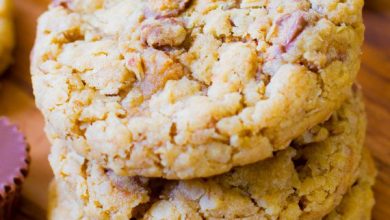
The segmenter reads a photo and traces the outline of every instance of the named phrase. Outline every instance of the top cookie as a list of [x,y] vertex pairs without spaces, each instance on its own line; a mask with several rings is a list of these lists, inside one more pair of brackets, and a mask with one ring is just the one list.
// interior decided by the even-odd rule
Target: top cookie
[[233,167],[253,163],[271,156],[273,152],[287,147],[291,140],[325,119],[343,102],[359,68],[360,50],[364,30],[361,13],[363,0],[335,0],[331,1],[305,0],[294,1],[286,0],[257,1],[215,0],[190,1],[186,0],[129,0],[125,1],[59,0],[53,3],[49,10],[39,20],[36,44],[32,54],[32,78],[37,104],[45,116],[47,123],[46,130],[50,139],[59,138],[67,141],[83,156],[96,161],[120,175],[137,175],[175,179],[184,179],[209,176],[226,172]]
[[14,44],[14,40],[13,25],[11,13],[11,0],[0,0],[0,75],[6,69],[11,62],[11,52],[13,48]]

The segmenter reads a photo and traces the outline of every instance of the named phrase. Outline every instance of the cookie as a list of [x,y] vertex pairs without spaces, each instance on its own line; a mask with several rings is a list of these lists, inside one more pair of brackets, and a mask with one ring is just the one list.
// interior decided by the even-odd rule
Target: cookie
[[[350,99],[326,122],[315,127],[293,142],[291,146],[276,153],[274,157],[253,164],[235,168],[229,172],[222,175],[208,178],[188,180],[172,180],[138,177],[128,177],[118,176],[111,170],[103,168],[95,162],[88,160],[74,152],[63,140],[55,141],[49,158],[55,174],[55,187],[54,191],[57,195],[60,206],[53,202],[52,220],[65,207],[70,210],[72,215],[71,219],[175,219],[233,219],[237,218],[254,219],[320,219],[332,211],[340,202],[343,196],[355,181],[361,158],[366,122],[361,99],[358,96]],[[66,199],[61,198],[66,195]]]
[[14,37],[13,26],[11,8],[12,10],[12,1],[10,0],[0,0],[0,76],[12,61],[11,53],[14,46]]
[[21,189],[28,172],[29,166],[29,148],[25,141],[23,134],[21,134],[17,127],[13,125],[4,117],[0,117],[0,219],[12,219],[13,213],[19,200]]
[[[374,180],[375,168],[368,173],[364,173],[368,176],[359,176],[359,179],[343,198],[340,204],[329,214],[323,219],[328,220],[353,220],[357,219],[364,220],[370,220],[372,208],[374,204],[374,196],[371,188],[373,184]],[[71,198],[67,198],[67,194],[59,187],[54,180],[51,185],[50,191],[49,219],[57,219],[60,217],[67,217],[70,219],[76,219],[76,216],[81,216],[82,211],[78,206],[71,202]],[[365,166],[372,160],[369,155],[363,158],[362,165]],[[360,167],[360,173],[365,172],[364,167]],[[73,216],[69,216],[70,213],[78,213]]]
[[375,177],[377,173],[374,162],[369,153],[367,149],[363,155],[363,161],[361,164],[359,171],[359,177],[349,191],[344,197],[340,205],[327,216],[324,220],[353,220],[357,219],[364,220],[371,220],[371,212],[375,202],[374,195],[372,189],[371,189],[375,182]]
[[235,167],[253,163],[271,157],[275,151],[285,149],[291,141],[308,129],[327,119],[344,101],[359,69],[364,28],[361,15],[363,0],[329,1],[308,0],[292,1],[285,0],[265,1],[208,0],[202,1],[177,0],[89,1],[66,1],[56,0],[47,12],[40,16],[31,68],[36,104],[43,113],[47,123],[46,130],[50,139],[63,139],[80,154],[123,176],[161,177],[168,179],[188,179],[225,173]]
[[[359,171],[359,177],[355,184],[350,188],[347,194],[343,196],[341,203],[329,214],[323,219],[328,220],[353,220],[357,219],[364,220],[370,220],[372,208],[375,202],[373,192],[371,188],[374,182],[376,172],[370,156],[367,152],[363,155],[363,159]],[[49,213],[49,219],[57,219],[60,217],[67,217],[70,219],[76,219],[82,215],[82,209],[72,202],[72,198],[67,197],[66,189],[61,189],[54,180],[50,186]],[[70,217],[71,213],[77,213]]]

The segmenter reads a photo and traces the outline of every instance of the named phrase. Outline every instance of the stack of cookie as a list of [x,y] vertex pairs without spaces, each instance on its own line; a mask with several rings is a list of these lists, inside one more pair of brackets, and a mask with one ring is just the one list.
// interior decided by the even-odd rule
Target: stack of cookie
[[362,18],[363,0],[267,0],[55,0],[39,20],[36,43],[31,58],[31,69],[36,101],[46,120],[46,133],[52,144],[52,151],[49,159],[55,175],[51,190],[49,209],[49,219],[322,219],[368,219],[374,202],[371,187],[374,181],[375,169],[369,154],[363,147],[366,123],[364,109],[359,88],[354,83],[359,68],[364,29]]

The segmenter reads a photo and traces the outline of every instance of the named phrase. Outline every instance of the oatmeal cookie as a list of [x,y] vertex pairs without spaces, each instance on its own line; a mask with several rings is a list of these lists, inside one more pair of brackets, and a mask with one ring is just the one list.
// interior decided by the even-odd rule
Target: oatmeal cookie
[[[356,97],[347,102],[326,122],[312,129],[293,142],[291,146],[276,153],[274,157],[253,164],[235,168],[229,172],[215,177],[189,180],[173,180],[139,177],[128,177],[118,176],[111,170],[103,168],[95,162],[88,160],[76,153],[61,140],[54,142],[50,160],[56,177],[57,193],[64,194],[68,197],[57,201],[68,203],[64,206],[72,210],[73,219],[224,219],[320,219],[332,211],[341,201],[343,196],[355,181],[361,157],[366,123],[361,100]],[[58,212],[56,207],[52,213]],[[59,213],[63,208],[58,208]]]
[[13,24],[11,12],[12,8],[12,1],[10,0],[0,0],[0,76],[12,61],[11,54],[12,50],[14,46],[14,39]]
[[359,171],[359,176],[357,180],[344,197],[340,205],[329,214],[325,219],[326,220],[370,220],[371,218],[371,212],[375,202],[374,195],[372,189],[371,189],[375,182],[375,178],[377,173],[374,162],[369,153],[366,149],[363,155],[363,161],[361,164]]
[[168,179],[188,179],[225,173],[235,167],[253,163],[271,157],[275,151],[287,148],[291,141],[308,129],[326,120],[344,101],[359,69],[364,28],[361,15],[363,0],[300,0],[296,1],[284,0],[261,1],[241,0],[143,0],[107,1],[56,0],[39,19],[36,42],[32,55],[31,69],[36,103],[45,117],[49,139],[63,139],[80,154],[123,176],[161,177]]
[[[363,220],[370,220],[372,208],[375,202],[372,187],[375,181],[375,175],[376,173],[375,168],[369,153],[365,152],[362,159],[361,165],[359,169],[359,175],[358,179],[350,189],[347,194],[343,196],[341,203],[329,214],[323,219],[328,220],[354,220],[358,219]],[[58,219],[61,217],[67,217],[70,219],[82,219],[87,217],[82,217],[82,208],[72,201],[72,198],[69,198],[66,192],[67,189],[53,181],[50,188],[49,211],[49,219]],[[106,215],[105,217],[101,217],[101,219],[110,218]],[[70,213],[77,213],[73,215]],[[155,219],[161,219],[160,217]]]

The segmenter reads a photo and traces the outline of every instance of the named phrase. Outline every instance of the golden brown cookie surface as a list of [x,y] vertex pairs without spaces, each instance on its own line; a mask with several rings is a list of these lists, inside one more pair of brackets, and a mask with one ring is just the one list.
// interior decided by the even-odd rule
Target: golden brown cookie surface
[[199,1],[177,0],[151,1],[131,0],[122,1],[110,0],[89,1],[74,0],[70,1],[57,1],[39,20],[36,44],[32,57],[31,71],[37,105],[44,114],[50,139],[61,139],[74,147],[77,152],[120,175],[136,175],[174,179],[185,179],[210,176],[226,172],[234,167],[253,163],[269,157],[276,151],[286,148],[290,142],[306,130],[327,119],[344,101],[358,71],[360,60],[360,48],[363,38],[363,27],[361,15],[363,0],[331,1],[305,0],[243,1],[229,0],[223,1],[205,0]]
[[72,219],[86,218],[95,219],[135,218],[146,219],[233,219],[241,218],[256,219],[320,219],[332,211],[340,202],[356,179],[361,158],[366,123],[364,111],[360,97],[353,97],[348,100],[328,121],[314,128],[295,140],[291,147],[276,153],[274,157],[246,166],[235,168],[229,172],[222,175],[209,178],[179,181],[136,177],[118,177],[113,171],[102,168],[99,164],[87,160],[65,146],[63,141],[55,142],[50,159],[56,178],[57,190],[59,194],[65,194],[66,198],[59,200],[68,203],[63,205],[74,209]]
[[325,219],[328,220],[353,220],[357,219],[362,220],[371,220],[371,212],[375,202],[374,195],[372,188],[375,182],[375,178],[377,173],[373,159],[367,149],[365,149],[360,167],[359,169],[358,178],[354,184],[349,190],[347,194],[343,198],[341,204],[336,207]]

